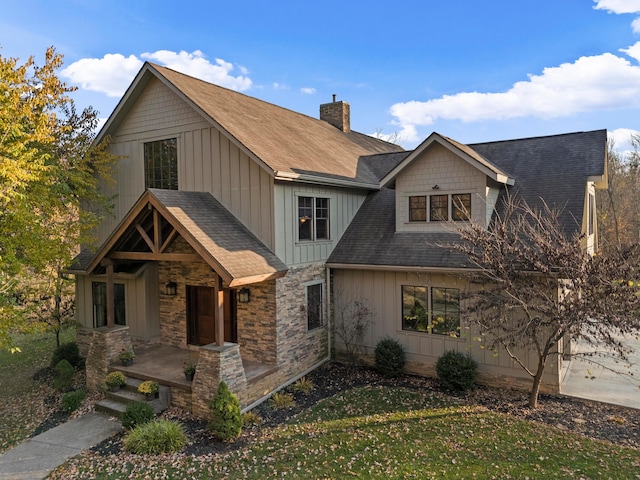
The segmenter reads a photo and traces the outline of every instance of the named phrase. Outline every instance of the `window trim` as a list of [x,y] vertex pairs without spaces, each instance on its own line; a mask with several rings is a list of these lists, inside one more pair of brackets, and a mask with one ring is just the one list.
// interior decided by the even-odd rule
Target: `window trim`
[[[333,199],[331,195],[311,194],[304,192],[296,192],[294,197],[295,219],[295,242],[302,244],[311,243],[332,242],[331,234],[332,230],[331,226],[332,220],[332,207]],[[311,210],[311,239],[300,238],[300,209],[300,198],[308,198],[312,199]],[[317,217],[318,209],[317,200],[319,199],[327,201],[326,213],[327,212],[326,224],[327,238],[317,238],[318,224],[318,220],[326,220],[322,217]]]
[[[436,224],[446,222],[470,222],[472,218],[473,191],[465,191],[463,192],[439,193],[419,193],[406,195],[407,201],[406,205],[408,214],[408,218],[406,223],[417,224]],[[446,219],[438,219],[434,218],[432,206],[432,200],[435,197],[447,197],[446,204]],[[465,218],[454,218],[457,211],[461,211],[454,206],[454,198],[468,196],[469,201],[468,214]],[[421,207],[412,207],[412,200],[421,198],[425,199],[424,215],[419,215],[414,215],[414,211],[418,210]],[[419,219],[420,216],[424,216],[424,219]]]
[[151,138],[141,141],[142,160],[145,189],[154,188],[162,189],[164,187],[152,186],[149,185],[146,151],[146,145],[166,141],[175,141],[175,150],[176,154],[175,163],[175,181],[176,189],[168,188],[171,190],[180,190],[180,185],[179,162],[180,139],[179,135],[171,135],[155,138]]
[[[92,280],[91,285],[91,302],[92,320],[93,328],[99,328],[106,325],[106,281]],[[114,307],[114,321],[115,325],[127,325],[126,320],[126,284],[123,282],[114,282],[114,300],[116,304]],[[97,285],[104,285],[104,325],[97,326],[96,303],[96,291]],[[122,287],[122,303],[120,307],[122,312],[122,323],[119,322],[118,307],[118,295],[116,291],[116,287]]]
[[[305,291],[305,302],[304,304],[305,308],[306,332],[312,332],[322,328],[325,326],[325,284],[324,280],[314,280],[303,284]],[[319,319],[319,324],[311,329],[309,319],[310,314],[309,301],[309,287],[320,286]]]
[[[462,329],[461,300],[461,293],[462,289],[458,286],[449,286],[434,284],[403,283],[399,283],[400,305],[400,332],[407,334],[418,334],[435,335],[437,339],[443,337],[452,339],[463,340],[461,335]],[[458,322],[457,333],[454,337],[451,332],[441,333],[433,331],[433,317],[434,313],[433,306],[433,289],[444,290],[458,290]],[[427,323],[426,330],[422,330],[405,328],[404,295],[404,291],[405,287],[416,288],[422,288],[426,289],[426,294],[427,304],[425,309],[427,318],[426,319]]]

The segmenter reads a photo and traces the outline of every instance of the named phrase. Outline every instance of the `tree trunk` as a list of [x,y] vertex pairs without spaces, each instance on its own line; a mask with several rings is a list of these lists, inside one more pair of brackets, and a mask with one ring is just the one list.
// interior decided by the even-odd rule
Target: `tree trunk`
[[546,362],[546,355],[541,355],[539,358],[538,367],[536,373],[533,378],[533,383],[530,394],[529,399],[529,406],[532,408],[538,408],[538,399],[540,388],[540,386]]

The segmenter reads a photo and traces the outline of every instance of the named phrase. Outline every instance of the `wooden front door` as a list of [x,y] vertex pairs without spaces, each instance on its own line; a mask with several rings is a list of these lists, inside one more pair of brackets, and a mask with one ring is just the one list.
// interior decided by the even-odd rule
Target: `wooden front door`
[[[187,324],[188,328],[187,337],[188,344],[197,345],[205,345],[215,342],[215,320],[216,316],[215,299],[215,293],[214,288],[210,287],[192,286],[187,286]],[[228,289],[224,289],[224,336],[226,342],[237,342],[237,321],[235,304],[236,302],[235,291]]]

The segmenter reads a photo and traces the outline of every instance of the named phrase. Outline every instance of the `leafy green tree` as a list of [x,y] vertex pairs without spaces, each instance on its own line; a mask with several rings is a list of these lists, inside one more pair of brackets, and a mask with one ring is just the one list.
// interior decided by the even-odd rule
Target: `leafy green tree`
[[211,419],[208,426],[209,430],[222,441],[230,441],[236,438],[241,434],[243,423],[240,406],[238,399],[228,388],[225,382],[221,381],[215,396],[210,402]]
[[[34,298],[51,298],[45,324],[62,325],[65,319],[64,296],[71,283],[62,273],[78,252],[80,245],[92,245],[95,241],[91,232],[110,210],[110,199],[99,192],[100,182],[113,183],[111,172],[118,158],[109,152],[108,140],[97,145],[93,142],[98,121],[97,112],[90,107],[78,113],[70,94],[76,89],[59,80],[56,72],[62,67],[62,58],[53,47],[46,50],[44,66],[37,66],[32,56],[22,65],[18,59],[0,57],[0,315],[3,319],[0,328],[0,348],[11,348],[11,332],[38,328],[39,321],[28,321],[42,317],[42,305],[34,304]],[[35,276],[42,278],[40,295],[34,294],[32,284],[27,294],[24,289],[24,279]]]

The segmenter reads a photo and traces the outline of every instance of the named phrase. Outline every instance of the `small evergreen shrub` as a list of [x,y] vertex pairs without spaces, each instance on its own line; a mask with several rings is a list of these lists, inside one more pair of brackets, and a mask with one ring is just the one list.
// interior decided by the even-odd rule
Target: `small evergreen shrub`
[[165,453],[177,452],[185,446],[187,441],[187,437],[181,424],[176,421],[170,420],[155,420],[137,426],[133,429],[129,431],[124,440],[124,448],[128,451],[137,454],[151,454],[155,455]]
[[125,429],[130,430],[137,426],[143,425],[154,419],[155,415],[152,407],[147,402],[133,402],[128,404],[121,417],[121,424]]
[[281,392],[277,392],[272,395],[270,402],[272,407],[276,410],[288,408],[292,408],[296,406],[296,404],[294,400],[294,396],[291,394]]
[[209,430],[221,440],[226,441],[235,439],[240,435],[243,422],[239,402],[237,398],[228,388],[225,382],[221,380],[216,394],[210,403],[211,420],[208,426]]
[[54,367],[62,360],[66,360],[75,368],[79,366],[82,360],[80,356],[77,344],[74,340],[73,342],[64,343],[57,347],[52,355],[51,366]]
[[452,350],[446,352],[437,359],[436,368],[437,375],[442,385],[449,390],[464,391],[471,389],[475,386],[477,377],[477,363],[474,359],[467,355]]
[[55,367],[54,372],[54,377],[52,383],[52,387],[62,392],[66,392],[72,389],[75,372],[74,368],[67,359],[63,359],[58,362]]
[[295,382],[292,387],[294,391],[295,391],[307,394],[314,390],[315,386],[312,381],[306,378],[307,377],[302,377]]
[[385,337],[378,342],[375,348],[374,354],[375,356],[375,365],[382,374],[384,376],[388,378],[396,377],[402,374],[405,362],[405,351],[401,344],[396,340],[389,337]]
[[62,398],[62,409],[66,412],[70,413],[78,409],[81,405],[83,401],[86,396],[86,392],[82,389],[71,392],[65,393]]

